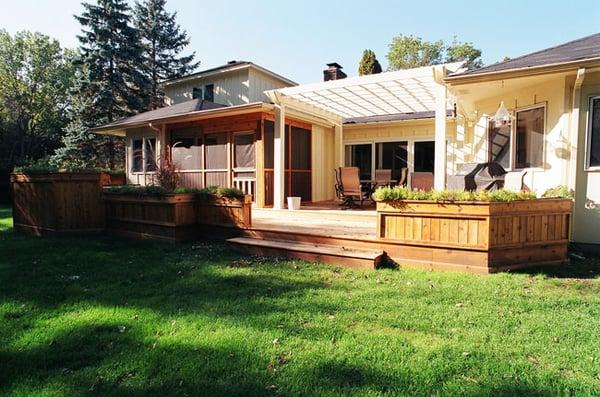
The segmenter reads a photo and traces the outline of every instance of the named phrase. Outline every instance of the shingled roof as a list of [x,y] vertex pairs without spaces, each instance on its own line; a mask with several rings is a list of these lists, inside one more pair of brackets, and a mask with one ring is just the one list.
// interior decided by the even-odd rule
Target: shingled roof
[[479,68],[449,75],[448,79],[489,74],[500,73],[515,70],[565,64],[566,63],[596,59],[600,59],[600,33],[598,33],[549,48],[518,57]]

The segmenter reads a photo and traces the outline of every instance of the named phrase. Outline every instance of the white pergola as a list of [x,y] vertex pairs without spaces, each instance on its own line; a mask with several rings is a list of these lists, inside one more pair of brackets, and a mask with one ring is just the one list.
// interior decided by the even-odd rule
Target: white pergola
[[436,189],[443,189],[445,185],[446,153],[446,122],[447,112],[454,105],[448,104],[446,89],[442,79],[448,74],[459,71],[463,66],[462,62],[423,67],[303,85],[268,91],[267,94],[276,105],[274,168],[275,179],[274,194],[274,208],[282,208],[284,199],[284,166],[285,134],[280,133],[285,130],[285,114],[287,109],[323,118],[335,125],[336,137],[336,165],[343,166],[343,130],[342,126],[344,119],[373,116],[383,116],[404,113],[435,112],[435,185]]

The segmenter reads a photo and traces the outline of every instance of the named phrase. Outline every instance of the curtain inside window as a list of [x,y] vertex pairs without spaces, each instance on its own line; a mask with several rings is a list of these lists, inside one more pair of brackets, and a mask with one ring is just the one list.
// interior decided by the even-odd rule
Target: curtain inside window
[[543,166],[544,125],[544,124],[544,107],[517,112],[516,129],[516,155],[515,164],[516,168],[539,167]]
[[222,133],[220,134],[211,134],[205,136],[205,147],[206,165],[206,169],[227,169],[227,135]]
[[234,168],[255,168],[255,157],[254,138],[254,134],[234,135]]

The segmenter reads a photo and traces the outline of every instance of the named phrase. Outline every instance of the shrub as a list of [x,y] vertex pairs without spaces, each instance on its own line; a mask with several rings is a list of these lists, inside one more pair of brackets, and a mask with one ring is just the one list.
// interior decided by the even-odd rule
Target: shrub
[[574,196],[574,192],[566,186],[562,185],[560,185],[555,187],[547,189],[543,194],[542,197],[549,198],[573,198]]
[[508,202],[535,199],[536,195],[532,192],[513,192],[502,189],[491,191],[481,191],[477,192],[463,191],[438,191],[434,190],[428,191],[414,191],[404,187],[380,187],[375,192],[373,196],[376,201],[389,202],[407,200],[425,200],[443,202],[472,201],[495,202]]
[[125,173],[123,169],[92,168],[86,167],[68,166],[70,167],[59,167],[51,162],[46,158],[23,165],[14,167],[14,173],[35,174],[58,173],[100,173],[121,174]]
[[104,188],[104,192],[110,194],[120,194],[142,196],[164,196],[170,194],[176,194],[183,193],[194,194],[201,198],[221,197],[228,198],[243,198],[245,194],[241,190],[233,188],[226,188],[214,186],[202,189],[186,188],[176,188],[172,190],[167,189],[161,186],[153,185],[144,186],[134,185],[124,185],[120,186],[112,186]]
[[217,197],[222,198],[232,198],[230,199],[243,198],[245,195],[245,193],[239,189],[216,186],[211,186],[206,188],[198,190],[198,195],[203,198]]

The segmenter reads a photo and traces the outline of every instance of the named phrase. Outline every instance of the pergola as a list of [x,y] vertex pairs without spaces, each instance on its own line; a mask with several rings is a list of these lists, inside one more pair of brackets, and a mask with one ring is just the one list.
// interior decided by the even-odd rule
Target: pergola
[[309,114],[329,120],[335,127],[336,165],[343,166],[343,123],[345,119],[362,117],[429,112],[435,112],[435,189],[443,189],[445,184],[446,154],[446,123],[447,111],[454,106],[448,103],[446,89],[442,79],[448,74],[459,71],[463,66],[462,62],[423,67],[297,86],[274,90],[267,93],[276,106],[274,168],[275,185],[274,190],[274,208],[282,208],[284,199],[284,158],[282,154],[285,149],[285,120],[286,109]]

